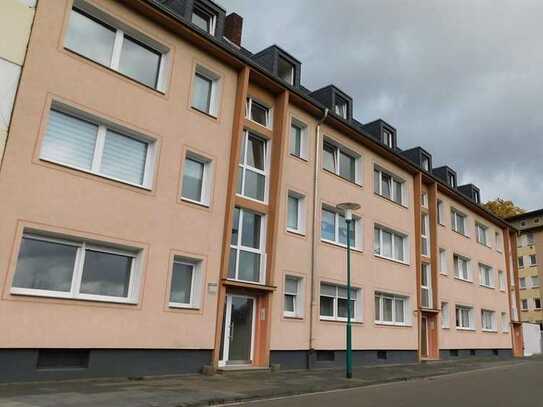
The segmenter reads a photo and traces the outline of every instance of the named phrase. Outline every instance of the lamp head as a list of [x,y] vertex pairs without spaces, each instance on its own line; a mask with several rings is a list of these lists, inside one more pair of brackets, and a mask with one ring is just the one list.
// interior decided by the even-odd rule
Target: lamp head
[[352,220],[352,211],[360,209],[361,206],[357,203],[351,202],[345,202],[337,205],[337,208],[345,213],[345,218],[348,222]]

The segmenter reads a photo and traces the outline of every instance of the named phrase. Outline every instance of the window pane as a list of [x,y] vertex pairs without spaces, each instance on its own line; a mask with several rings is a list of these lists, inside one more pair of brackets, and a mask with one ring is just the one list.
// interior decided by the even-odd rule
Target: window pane
[[135,40],[129,37],[125,33],[123,42],[119,65],[119,71],[124,74],[148,86],[155,88],[157,85],[161,55],[157,52],[141,44]]
[[230,250],[229,262],[228,277],[234,279],[236,275],[236,260],[237,250],[232,248]]
[[380,240],[381,230],[377,228],[374,228],[374,253],[377,254],[381,254],[381,249]]
[[205,164],[201,162],[194,160],[190,158],[186,158],[185,162],[185,166],[183,175],[183,179],[182,196],[189,199],[200,202],[202,199],[202,188],[203,184],[204,168]]
[[380,307],[380,298],[379,296],[375,296],[374,306],[375,308],[375,319],[376,321],[380,321],[381,320]]
[[333,315],[333,302],[334,302],[333,298],[329,297],[321,296],[320,299],[320,315],[323,316],[332,317]]
[[335,153],[336,149],[335,147],[327,143],[324,143],[323,152],[323,164],[324,168],[335,173],[336,171],[336,157]]
[[192,281],[194,269],[194,265],[190,264],[174,262],[173,267],[172,280],[170,294],[170,302],[185,304],[191,304],[191,299]]
[[391,258],[392,256],[392,238],[393,238],[391,233],[387,231],[382,231],[382,240],[383,244],[382,253],[383,256]]
[[289,312],[294,312],[295,310],[294,303],[295,305],[295,296],[286,294],[284,296],[285,301],[284,304],[284,311]]
[[245,172],[245,185],[244,196],[255,199],[260,201],[264,201],[265,195],[265,176],[247,169]]
[[211,16],[203,11],[197,8],[194,8],[191,20],[193,24],[194,24],[203,30],[209,33],[210,33],[211,29]]
[[396,202],[401,204],[402,202],[402,192],[403,184],[395,180],[394,181],[394,193],[393,200]]
[[196,72],[194,79],[194,85],[193,91],[192,106],[201,111],[208,113],[210,112],[211,102],[211,97],[212,87],[213,81],[203,76]]
[[383,300],[383,321],[391,322],[393,321],[392,316],[393,305],[393,301],[392,299],[387,297],[383,297],[382,302]]
[[248,252],[241,250],[239,258],[239,264],[238,279],[246,281],[250,281],[257,282],[260,280],[260,254]]
[[105,140],[100,172],[105,175],[136,184],[143,185],[148,145],[146,143],[107,129],[107,134]]
[[255,168],[264,171],[265,149],[265,142],[258,138],[249,135],[247,142],[247,164]]
[[242,222],[242,235],[241,244],[246,247],[249,247],[257,249],[260,248],[260,236],[261,220],[261,216],[251,212],[247,211],[243,211]]
[[22,241],[13,282],[13,287],[69,292],[71,288],[72,277],[77,250],[77,247],[31,239],[24,237]]
[[119,297],[128,297],[129,286],[132,261],[131,257],[89,250],[85,251],[85,261],[84,265],[80,291],[81,293],[99,295]]
[[294,66],[283,58],[279,58],[278,63],[278,76],[283,80],[290,84],[293,84],[294,74]]
[[394,302],[395,304],[395,318],[396,318],[395,322],[401,323],[405,322],[404,319],[404,302],[402,299],[396,298]]
[[288,226],[289,228],[297,230],[298,228],[298,215],[299,217],[298,211],[299,199],[289,195],[288,200]]
[[392,180],[392,179],[388,174],[382,173],[382,195],[390,199],[391,198]]
[[335,241],[335,213],[327,210],[322,209],[321,230],[321,237],[326,240]]
[[240,209],[236,207],[235,209],[234,207],[232,226],[231,244],[233,245],[237,245],[238,243],[239,224],[240,218]]
[[252,120],[264,126],[267,126],[267,117],[268,109],[254,101],[252,101],[251,114],[251,120]]
[[296,294],[297,293],[298,285],[298,279],[292,278],[287,277],[285,280],[285,292],[292,294]]
[[374,170],[374,192],[378,194],[380,194],[380,172],[376,170]]
[[44,138],[41,150],[41,158],[55,161],[86,170],[91,170],[98,129],[97,125],[73,117],[57,111],[50,110],[47,132]]
[[394,235],[395,246],[394,249],[395,250],[394,257],[396,260],[403,261],[405,260],[404,255],[404,238],[398,235]]
[[336,286],[325,284],[321,284],[320,290],[321,288],[321,294],[324,295],[335,297],[336,295],[336,290],[337,292]]
[[109,66],[111,61],[112,52],[115,39],[115,31],[82,14],[76,10],[72,10],[71,12],[69,25],[65,40],[65,47],[74,51],[92,60],[104,65]]
[[336,316],[343,318],[347,318],[347,299],[342,298],[338,298],[338,315]]
[[291,127],[290,151],[290,153],[297,156],[301,156],[301,134],[302,130],[297,126],[293,125]]
[[[340,215],[339,216],[338,224],[339,238],[339,242],[343,244],[347,244],[347,223],[344,216]],[[351,245],[355,242],[351,241]],[[352,232],[350,236],[352,237]],[[351,227],[352,229],[352,224]]]
[[356,159],[343,152],[340,152],[340,175],[345,178],[355,183],[355,173],[356,173],[355,169],[356,165],[355,166]]

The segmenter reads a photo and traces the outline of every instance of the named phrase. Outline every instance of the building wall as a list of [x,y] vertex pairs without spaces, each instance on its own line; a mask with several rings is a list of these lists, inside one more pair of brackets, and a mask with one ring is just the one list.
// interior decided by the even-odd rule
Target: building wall
[[[529,305],[527,310],[521,310],[521,315],[522,321],[530,322],[539,324],[543,324],[543,310],[535,307],[535,298],[543,299],[543,290],[541,286],[542,274],[542,267],[540,266],[541,258],[543,255],[543,231],[536,229],[532,229],[521,232],[518,241],[518,258],[522,257],[524,261],[524,266],[519,268],[519,279],[524,278],[526,282],[526,288],[521,288],[519,282],[520,296],[521,302],[526,299]],[[527,241],[527,234],[532,232],[534,239],[534,244],[529,245]],[[537,286],[532,285],[532,276],[539,277],[540,284]],[[533,266],[530,262],[530,256],[535,255],[537,262]],[[535,226],[532,219],[531,226]]]
[[[164,348],[213,349],[215,333],[216,290],[208,293],[207,283],[217,283],[221,249],[220,237],[223,233],[226,184],[219,180],[227,171],[237,73],[116,2],[100,0],[94,4],[171,48],[172,68],[167,93],[161,94],[65,50],[62,43],[72,1],[60,0],[38,6],[36,21],[20,89],[20,101],[15,111],[12,129],[0,181],[0,191],[4,210],[0,226],[0,279],[1,283],[0,326],[9,327],[0,338],[0,348],[80,347],[103,348]],[[24,226],[137,247],[143,250],[144,267],[138,303],[134,305],[10,295],[10,288]],[[41,161],[38,157],[40,144],[45,132],[51,100],[58,100],[158,139],[155,180],[151,191],[145,190]],[[167,307],[171,263],[174,253],[202,259],[204,280],[200,309],[176,310]],[[211,206],[207,208],[179,201],[183,158],[187,149],[200,152],[214,161],[214,178]],[[216,121],[189,108],[190,87],[196,61],[222,75],[222,102],[219,117]],[[47,60],[47,76],[42,62]]]

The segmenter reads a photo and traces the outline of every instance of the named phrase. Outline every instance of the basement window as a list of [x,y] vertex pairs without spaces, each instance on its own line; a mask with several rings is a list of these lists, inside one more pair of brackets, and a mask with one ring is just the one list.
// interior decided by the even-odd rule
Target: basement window
[[316,357],[317,361],[322,362],[333,362],[335,359],[335,352],[333,351],[328,351],[320,350],[316,352]]
[[90,351],[82,349],[39,349],[38,354],[37,369],[75,369],[88,368]]

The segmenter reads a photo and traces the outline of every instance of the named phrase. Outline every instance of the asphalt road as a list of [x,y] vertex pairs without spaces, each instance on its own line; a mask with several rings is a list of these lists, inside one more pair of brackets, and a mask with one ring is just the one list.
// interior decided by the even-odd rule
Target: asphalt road
[[438,377],[345,390],[333,391],[321,393],[245,403],[243,405],[254,407],[295,407],[299,406],[324,407],[336,406],[347,407],[374,407],[422,407],[426,406],[449,407],[494,407],[498,406],[531,407],[543,407],[543,361],[532,361],[529,363],[506,367],[495,367],[476,371],[460,373]]

